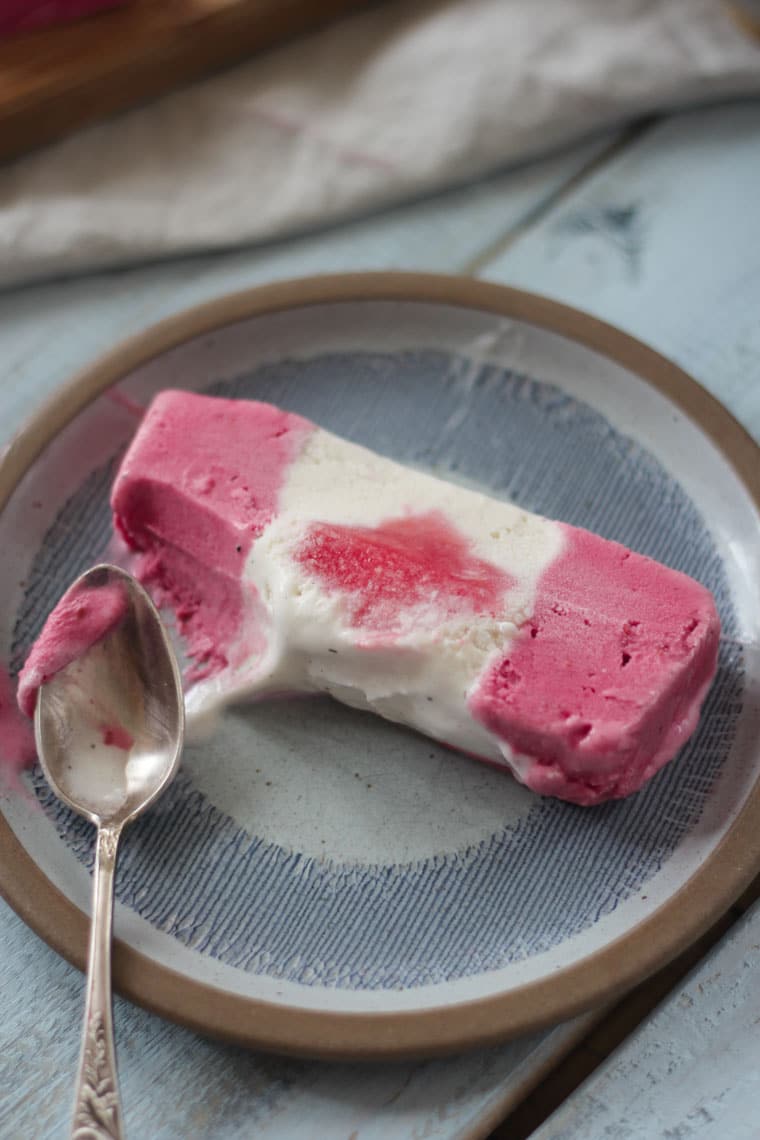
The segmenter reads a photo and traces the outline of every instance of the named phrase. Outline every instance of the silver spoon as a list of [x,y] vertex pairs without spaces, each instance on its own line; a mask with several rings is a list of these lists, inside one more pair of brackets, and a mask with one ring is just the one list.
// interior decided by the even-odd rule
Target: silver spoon
[[83,1038],[71,1135],[75,1140],[122,1139],[123,1133],[113,1034],[110,961],[114,878],[117,849],[122,829],[157,799],[178,769],[184,733],[184,710],[180,674],[172,647],[153,603],[135,579],[114,565],[100,565],[81,576],[71,588],[97,602],[92,591],[109,591],[100,597],[121,614],[109,632],[40,688],[35,713],[35,733],[39,759],[48,782],[63,802],[98,826]]

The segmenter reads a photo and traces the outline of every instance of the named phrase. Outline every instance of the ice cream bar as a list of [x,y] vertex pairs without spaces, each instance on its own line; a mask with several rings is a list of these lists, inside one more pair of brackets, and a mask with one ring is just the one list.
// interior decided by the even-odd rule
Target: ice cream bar
[[720,624],[710,592],[687,576],[589,533],[397,464],[271,405],[166,391],[152,401],[112,487],[114,524],[139,556],[138,573],[162,604],[172,607],[194,662],[187,712],[198,716],[238,697],[322,691],[352,706],[369,709],[478,758],[505,767],[532,790],[586,805],[627,795],[640,787],[677,752],[693,731],[716,668]]

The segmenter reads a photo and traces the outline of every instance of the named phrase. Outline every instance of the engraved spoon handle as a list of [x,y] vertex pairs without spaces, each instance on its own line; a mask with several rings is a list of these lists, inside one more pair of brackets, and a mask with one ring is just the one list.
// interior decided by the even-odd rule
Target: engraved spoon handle
[[123,1140],[123,1134],[113,1034],[111,987],[111,948],[114,874],[121,827],[100,826],[97,835],[93,897],[88,964],[86,1002],[82,1046],[71,1136],[73,1140]]

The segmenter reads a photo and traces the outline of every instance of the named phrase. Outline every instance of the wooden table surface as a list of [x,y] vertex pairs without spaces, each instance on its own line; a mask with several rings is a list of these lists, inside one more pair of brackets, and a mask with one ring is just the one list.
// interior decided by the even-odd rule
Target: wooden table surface
[[[596,140],[558,156],[418,203],[313,235],[255,249],[0,293],[0,443],[71,373],[120,339],[170,313],[223,292],[278,278],[355,269],[402,268],[473,274],[552,296],[609,320],[676,360],[722,400],[760,440],[760,105],[757,101],[679,115]],[[433,1063],[372,1066],[331,1065],[269,1058],[213,1043],[117,999],[116,1028],[128,1135],[146,1140],[461,1140],[486,1137],[579,1140],[719,1137],[724,1140],[759,1136],[760,1072],[760,910],[751,892],[688,957],[616,1008],[491,1050]],[[82,980],[0,903],[0,1138],[66,1136],[82,1001]]]

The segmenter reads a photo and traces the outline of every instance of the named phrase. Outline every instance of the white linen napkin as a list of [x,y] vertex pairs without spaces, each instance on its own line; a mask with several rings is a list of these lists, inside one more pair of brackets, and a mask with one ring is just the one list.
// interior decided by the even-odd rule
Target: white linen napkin
[[722,0],[399,0],[366,10],[323,31],[0,168],[0,283],[5,284],[256,242],[462,182],[653,110],[760,92],[760,44],[743,32]]

